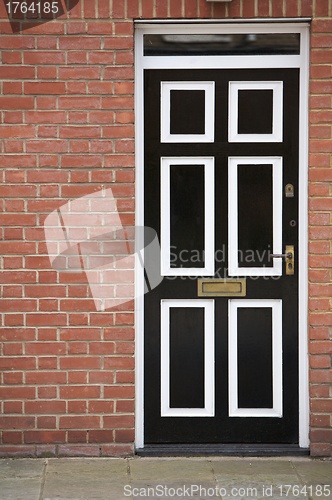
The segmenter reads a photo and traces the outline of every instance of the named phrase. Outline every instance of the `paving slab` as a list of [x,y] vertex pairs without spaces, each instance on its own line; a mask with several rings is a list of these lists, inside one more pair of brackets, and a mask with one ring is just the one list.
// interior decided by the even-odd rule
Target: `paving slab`
[[0,462],[0,500],[34,500],[39,499],[40,493],[42,486],[44,472],[46,465],[45,459],[2,459]]
[[43,492],[42,500],[91,500],[124,499],[124,486],[129,483],[128,468],[128,461],[125,459],[106,459],[49,459],[48,464]]

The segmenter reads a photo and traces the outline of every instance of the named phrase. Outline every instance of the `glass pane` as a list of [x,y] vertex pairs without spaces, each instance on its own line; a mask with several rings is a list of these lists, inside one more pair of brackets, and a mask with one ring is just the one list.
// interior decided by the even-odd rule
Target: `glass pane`
[[204,308],[197,308],[174,307],[170,309],[170,408],[204,408]]
[[273,90],[238,90],[238,134],[271,134],[273,130]]
[[300,54],[300,33],[267,33],[265,34],[190,34],[186,35],[178,34],[150,34],[144,35],[144,56],[163,56],[176,55],[180,56],[191,55],[259,55]]
[[273,408],[272,360],[272,309],[267,307],[261,308],[244,308],[238,308],[238,402],[239,408]]
[[205,134],[205,90],[170,90],[170,134]]
[[171,253],[171,267],[196,268],[204,267],[204,165],[170,165],[170,229]]
[[272,267],[273,263],[272,259],[269,259],[269,255],[273,250],[273,205],[272,182],[272,165],[238,165],[238,240],[239,256],[238,254],[239,267]]

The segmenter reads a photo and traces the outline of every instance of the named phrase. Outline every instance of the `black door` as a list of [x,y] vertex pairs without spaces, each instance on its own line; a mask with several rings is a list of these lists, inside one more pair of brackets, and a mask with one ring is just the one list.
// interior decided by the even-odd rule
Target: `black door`
[[298,69],[237,70],[145,70],[145,81],[145,225],[157,230],[161,245],[161,284],[145,296],[144,440],[146,444],[187,443],[298,443],[298,267],[297,263],[298,227]]

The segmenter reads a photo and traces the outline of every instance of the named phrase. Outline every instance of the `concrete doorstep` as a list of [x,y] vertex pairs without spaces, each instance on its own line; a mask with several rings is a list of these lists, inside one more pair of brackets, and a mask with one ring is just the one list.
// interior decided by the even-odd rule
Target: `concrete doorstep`
[[332,460],[314,460],[306,457],[292,458],[237,458],[227,457],[181,458],[58,458],[40,459],[0,459],[0,500],[119,500],[140,498],[159,499],[173,498],[178,499],[227,499],[231,500],[250,499],[309,499],[313,500],[332,499]]

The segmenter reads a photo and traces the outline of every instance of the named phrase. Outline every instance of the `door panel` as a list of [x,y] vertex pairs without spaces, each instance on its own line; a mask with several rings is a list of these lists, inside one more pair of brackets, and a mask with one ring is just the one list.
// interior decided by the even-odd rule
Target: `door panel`
[[[298,443],[298,288],[297,255],[298,229],[298,69],[269,70],[146,70],[144,75],[145,95],[145,225],[155,229],[161,241],[161,284],[145,296],[144,390],[145,394],[144,443]],[[242,297],[198,296],[198,278],[246,278],[246,295]],[[269,255],[284,253],[286,245],[295,245],[295,275],[286,275],[284,258]],[[295,197],[286,199],[284,191],[286,184],[294,185]]]

